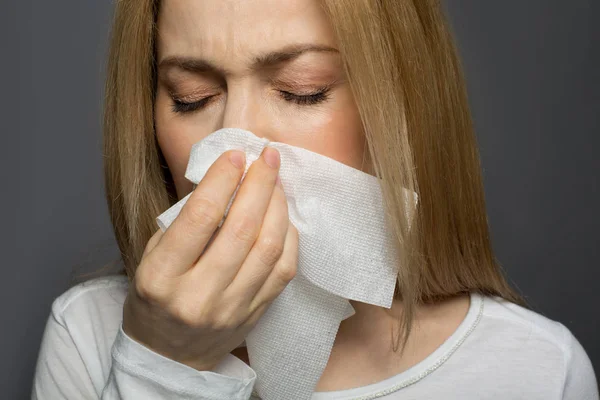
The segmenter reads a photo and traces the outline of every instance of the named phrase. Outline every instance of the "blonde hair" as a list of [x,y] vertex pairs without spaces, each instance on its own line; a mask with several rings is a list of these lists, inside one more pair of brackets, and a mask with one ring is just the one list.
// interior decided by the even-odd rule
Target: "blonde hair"
[[[450,30],[438,0],[323,0],[322,4],[335,30],[349,81],[361,116],[370,158],[381,185],[390,229],[399,251],[399,272],[395,297],[402,300],[403,315],[399,318],[403,350],[411,330],[417,304],[439,301],[463,293],[474,291],[487,295],[495,295],[528,308],[524,299],[509,286],[493,253],[487,221],[479,157],[460,64]],[[132,280],[148,240],[158,228],[154,218],[178,201],[171,176],[156,140],[153,119],[153,108],[156,80],[155,51],[156,19],[160,4],[158,0],[119,1],[116,5],[107,69],[104,127],[104,166],[106,197],[114,231],[124,266],[120,273]],[[418,193],[418,204],[405,203],[402,187]],[[406,214],[412,215],[409,229]]]

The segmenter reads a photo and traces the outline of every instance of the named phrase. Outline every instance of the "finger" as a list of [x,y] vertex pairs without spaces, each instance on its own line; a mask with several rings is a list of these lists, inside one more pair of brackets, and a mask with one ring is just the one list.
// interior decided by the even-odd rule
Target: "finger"
[[[246,258],[258,235],[274,189],[279,167],[279,152],[275,149],[267,146],[260,156],[250,167],[243,181],[240,186],[218,235],[202,257],[200,263],[209,267],[203,269],[201,264],[197,270],[202,274],[202,279],[211,279],[213,285],[217,288],[224,289],[228,287]],[[192,273],[195,274],[196,267]]]
[[224,153],[210,166],[206,174],[194,190],[176,218],[165,232],[154,253],[158,253],[162,260],[168,260],[170,272],[177,274],[182,274],[192,267],[201,255],[223,216],[226,208],[243,174],[245,167],[245,160],[238,166],[232,163],[231,156],[242,155],[242,161],[245,157],[244,152],[231,150]]
[[148,241],[143,253],[142,258],[142,260],[154,249],[159,242],[163,235],[163,233],[162,229],[158,229]]
[[245,332],[244,337],[247,337],[247,332],[250,332],[254,327],[258,321],[265,313],[268,308],[272,303],[263,303],[262,305],[258,306],[258,308],[248,315],[248,317],[239,324],[244,327],[242,332]]
[[297,272],[298,256],[298,231],[290,221],[289,226],[287,231],[283,254],[267,278],[264,284],[259,290],[250,304],[248,312],[253,313],[263,305],[271,302],[284,290],[287,285],[295,276]]
[[248,305],[265,282],[274,267],[283,254],[289,223],[288,208],[284,192],[280,185],[276,184],[258,237],[245,260],[230,285],[225,289],[226,297],[236,299],[239,303]]

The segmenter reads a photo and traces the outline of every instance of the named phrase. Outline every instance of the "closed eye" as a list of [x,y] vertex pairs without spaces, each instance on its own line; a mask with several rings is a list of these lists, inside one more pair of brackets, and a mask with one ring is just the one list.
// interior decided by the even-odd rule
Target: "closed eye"
[[[301,95],[286,91],[278,90],[281,97],[285,100],[299,105],[306,106],[314,105],[328,100],[330,92],[330,87],[323,87],[316,92],[304,95]],[[215,95],[213,95],[194,102],[185,102],[177,98],[172,97],[173,104],[172,108],[173,112],[182,114],[189,113],[199,110],[205,107]]]
[[293,102],[300,105],[311,105],[323,102],[327,100],[329,96],[330,89],[326,87],[321,89],[317,92],[306,95],[300,95],[285,91],[279,91],[282,97],[287,101]]
[[173,112],[178,113],[189,113],[205,107],[208,103],[214,96],[208,96],[198,101],[192,102],[185,102],[180,100],[176,98],[173,98]]

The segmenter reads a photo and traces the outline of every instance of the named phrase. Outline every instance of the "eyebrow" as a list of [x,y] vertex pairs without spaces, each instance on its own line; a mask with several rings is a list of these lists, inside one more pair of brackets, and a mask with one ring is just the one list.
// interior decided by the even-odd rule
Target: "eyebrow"
[[[340,53],[337,49],[326,45],[308,44],[298,44],[287,46],[279,50],[259,55],[253,58],[251,66],[252,71],[273,66],[280,63],[292,60],[307,52],[317,52]],[[188,71],[197,73],[208,72],[215,72],[226,76],[229,72],[222,68],[216,66],[206,59],[190,57],[174,56],[170,56],[161,60],[158,66],[159,70],[171,67],[176,67]]]

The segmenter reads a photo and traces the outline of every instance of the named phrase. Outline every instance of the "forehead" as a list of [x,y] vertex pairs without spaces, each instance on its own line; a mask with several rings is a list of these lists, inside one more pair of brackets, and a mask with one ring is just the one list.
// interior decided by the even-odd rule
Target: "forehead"
[[271,51],[276,48],[298,43],[312,43],[335,46],[335,41],[332,27],[318,0],[162,0],[158,20],[157,48],[159,59],[171,56],[201,54],[217,60],[230,60],[244,58],[250,58],[256,54]]

